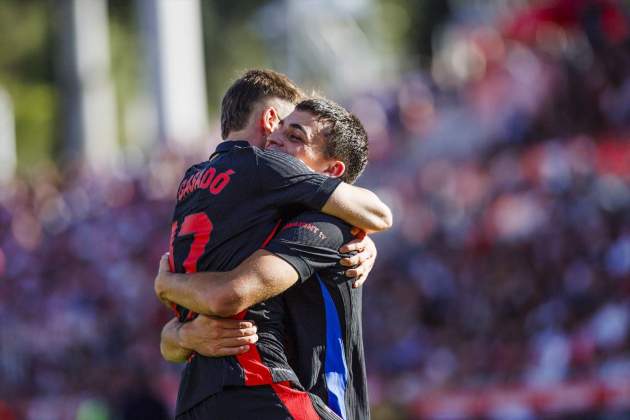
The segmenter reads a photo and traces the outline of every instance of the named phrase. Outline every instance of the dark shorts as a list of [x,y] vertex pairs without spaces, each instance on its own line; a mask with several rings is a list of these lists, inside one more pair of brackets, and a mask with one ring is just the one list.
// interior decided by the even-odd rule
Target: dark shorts
[[306,392],[295,390],[287,382],[270,385],[234,387],[227,387],[221,392],[209,397],[189,410],[177,416],[177,420],[286,420],[317,420],[321,418],[328,419],[338,418],[328,409],[322,406],[321,401],[317,397],[313,398]]

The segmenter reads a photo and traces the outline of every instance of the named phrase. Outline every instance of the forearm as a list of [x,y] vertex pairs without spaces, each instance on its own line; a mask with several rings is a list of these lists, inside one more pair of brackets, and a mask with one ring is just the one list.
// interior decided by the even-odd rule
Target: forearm
[[191,274],[179,274],[161,270],[155,280],[155,291],[160,299],[176,303],[195,312],[212,316],[227,317],[235,315],[253,305],[281,293],[298,280],[298,275],[294,268],[282,259],[265,250],[258,250],[231,272],[202,272]]
[[221,286],[225,281],[227,273],[209,272],[200,272],[191,274],[169,273],[160,273],[156,283],[156,292],[161,299],[176,303],[192,311],[209,315],[219,315],[216,307],[215,302],[220,299]]
[[298,281],[298,274],[292,266],[281,258],[266,250],[258,250],[235,269],[227,274],[224,284],[222,308],[223,316],[234,315],[256,304],[282,293]]
[[179,363],[185,362],[189,358],[192,351],[183,347],[182,347],[180,338],[179,337],[179,329],[182,325],[175,317],[163,327],[161,335],[160,347],[161,353],[164,359],[170,362]]
[[[282,259],[265,250],[258,250],[233,270],[229,272],[217,273],[213,277],[214,284],[212,288],[212,293],[208,293],[207,300],[216,316],[223,317],[231,317],[256,304],[278,295],[285,291],[298,280],[298,275],[294,268]],[[194,274],[199,279],[203,279],[203,273]]]
[[335,190],[322,209],[323,213],[329,214],[339,218],[354,226],[356,226],[369,233],[382,231],[392,227],[392,213],[388,206],[383,203],[374,193],[366,189],[342,183]]
[[235,315],[253,304],[261,301],[268,296],[268,291],[264,290],[268,282],[260,278],[260,272],[256,270],[256,264],[249,264],[243,263],[236,269],[230,272],[202,272],[191,274],[161,273],[157,292],[160,299],[171,301],[195,312],[211,316],[228,317]]

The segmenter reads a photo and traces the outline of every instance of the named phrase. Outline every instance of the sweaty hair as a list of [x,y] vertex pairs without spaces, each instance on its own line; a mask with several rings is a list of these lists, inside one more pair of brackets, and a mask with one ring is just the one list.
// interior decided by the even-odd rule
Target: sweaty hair
[[337,159],[345,163],[345,173],[340,177],[344,182],[352,183],[357,179],[366,167],[368,159],[368,139],[366,131],[358,118],[339,105],[329,100],[318,98],[303,100],[296,106],[296,110],[308,112],[315,116],[317,120],[324,123],[326,127],[323,132],[326,142],[326,148],[325,153],[327,157]]
[[260,101],[267,98],[275,98],[296,104],[306,96],[302,92],[286,75],[270,70],[250,70],[234,82],[225,94],[222,100],[221,111],[221,124],[222,138],[226,139],[231,131],[237,131],[245,128],[255,105]]

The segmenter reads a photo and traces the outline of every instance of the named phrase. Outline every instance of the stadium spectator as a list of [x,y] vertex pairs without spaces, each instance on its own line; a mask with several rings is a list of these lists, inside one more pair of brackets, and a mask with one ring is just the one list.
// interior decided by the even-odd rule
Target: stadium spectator
[[[630,54],[625,26],[603,28],[596,23],[575,19],[568,25],[553,24],[531,39],[518,32],[525,24],[477,28],[453,26],[453,36],[435,52],[433,71],[412,73],[394,90],[370,92],[353,100],[351,108],[366,124],[372,143],[372,162],[362,181],[390,202],[399,222],[390,232],[376,238],[380,257],[364,292],[364,329],[371,397],[376,412],[391,413],[398,406],[412,411],[416,399],[434,392],[489,387],[551,386],[574,381],[615,381],[628,376],[630,365],[630,145],[627,139],[630,110]],[[65,174],[51,168],[31,179],[18,179],[0,191],[0,412],[19,418],[57,419],[75,416],[77,408],[115,412],[120,405],[115,389],[124,385],[135,368],[141,368],[152,375],[148,387],[172,408],[179,378],[178,368],[161,361],[157,333],[169,315],[153,297],[152,281],[159,256],[166,250],[172,195],[187,162],[164,152],[153,157],[145,169],[97,179],[75,173]],[[520,406],[524,413],[535,413],[536,407]],[[604,14],[616,22],[619,16],[610,10]]]

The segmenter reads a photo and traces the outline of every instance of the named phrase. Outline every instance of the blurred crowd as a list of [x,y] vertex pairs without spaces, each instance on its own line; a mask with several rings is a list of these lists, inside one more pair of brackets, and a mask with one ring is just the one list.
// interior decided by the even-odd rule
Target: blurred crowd
[[[630,376],[630,66],[629,25],[624,10],[611,0],[557,0],[519,11],[516,15],[496,17],[492,25],[457,16],[441,33],[431,69],[408,74],[400,83],[370,91],[346,104],[364,121],[371,140],[371,162],[360,184],[375,189],[394,210],[396,226],[389,232],[374,236],[380,256],[364,291],[364,329],[371,397],[376,418],[411,418],[423,395],[467,389],[550,386],[576,381],[612,381]],[[174,193],[187,163],[178,155],[162,151],[141,168],[98,178],[49,168],[30,180],[17,179],[0,192],[0,418],[62,419],[76,415],[83,419],[132,418],[137,407],[153,411],[155,419],[172,409],[180,369],[161,360],[159,352],[159,329],[169,316],[153,296],[152,281],[160,255],[165,251]],[[534,418],[535,408],[522,407],[519,418]]]
[[[439,389],[446,390],[544,387],[581,380],[613,381],[630,375],[630,73],[629,20],[613,1],[556,1],[528,9],[494,26],[456,25],[445,29],[430,72],[410,74],[401,84],[380,95],[368,94],[353,101],[353,109],[366,122],[375,154],[365,181],[394,206],[395,228],[376,240],[381,249],[380,259],[367,286],[364,316],[368,369],[371,374],[372,402],[396,401],[404,407]],[[524,407],[520,418],[533,418],[536,410]]]
[[[19,414],[16,418],[43,419],[72,418],[77,408],[88,419],[125,418],[164,418],[174,400],[178,383],[178,369],[162,360],[159,350],[159,332],[169,313],[155,300],[152,281],[160,256],[168,249],[166,228],[169,224],[172,208],[172,192],[185,168],[181,160],[160,156],[150,163],[142,174],[118,173],[106,179],[76,175],[60,176],[53,167],[43,171],[29,183],[18,180],[3,190],[0,207],[0,326],[0,400],[8,401]],[[132,415],[138,401],[159,407],[163,415],[139,417]]]

